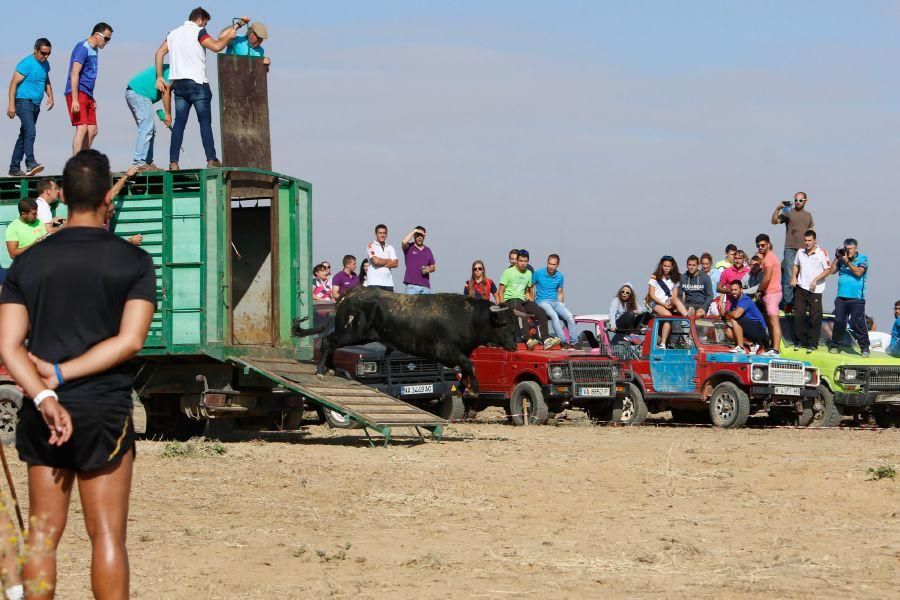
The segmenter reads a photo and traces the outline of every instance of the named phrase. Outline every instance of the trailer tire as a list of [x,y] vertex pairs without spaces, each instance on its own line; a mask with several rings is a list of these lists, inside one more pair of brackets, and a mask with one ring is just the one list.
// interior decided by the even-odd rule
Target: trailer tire
[[324,415],[326,423],[331,427],[335,429],[357,429],[362,427],[361,424],[350,417],[339,413],[327,407],[323,407],[322,411]]
[[709,410],[712,422],[715,426],[723,428],[739,428],[744,426],[749,418],[750,410],[750,402],[748,394],[732,382],[723,382],[715,387],[709,401]]
[[638,425],[644,422],[648,415],[648,409],[644,400],[643,395],[638,387],[632,383],[625,384],[625,393],[623,398],[614,400],[614,408],[612,412],[612,421],[617,424],[626,425]]
[[843,416],[834,401],[834,395],[828,387],[820,383],[817,389],[818,393],[818,397],[813,400],[812,413],[812,418],[809,423],[809,427],[825,428],[837,426],[840,422]]
[[[516,385],[510,398],[509,405],[509,413],[514,425],[520,426],[525,425],[544,425],[549,418],[549,410],[544,398],[540,385],[532,381],[523,381]],[[528,410],[527,424],[524,415],[526,405]]]
[[4,445],[12,445],[15,441],[17,422],[18,418],[17,414],[23,403],[23,393],[17,389],[15,385],[7,383],[0,385],[0,442]]
[[435,414],[444,419],[453,422],[461,421],[466,417],[466,406],[461,396],[457,394],[448,394],[437,402]]

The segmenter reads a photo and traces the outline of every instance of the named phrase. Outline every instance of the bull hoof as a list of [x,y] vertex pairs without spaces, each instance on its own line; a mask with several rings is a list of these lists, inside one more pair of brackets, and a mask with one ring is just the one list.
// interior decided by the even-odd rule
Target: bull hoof
[[316,376],[319,380],[324,381],[325,379],[325,374],[323,373],[318,372],[317,371]]

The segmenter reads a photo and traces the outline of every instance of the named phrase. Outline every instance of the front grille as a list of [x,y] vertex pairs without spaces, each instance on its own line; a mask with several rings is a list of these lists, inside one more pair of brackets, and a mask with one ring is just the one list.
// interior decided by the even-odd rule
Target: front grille
[[771,361],[769,364],[769,383],[780,385],[804,386],[804,366],[801,362],[787,361]]
[[868,386],[867,391],[900,393],[900,367],[873,367],[868,370]]
[[593,383],[612,384],[615,382],[613,364],[608,361],[571,361],[572,374],[574,383],[579,384],[589,384]]
[[414,358],[408,358],[404,360],[396,359],[390,360],[389,365],[389,375],[391,382],[432,382],[441,379],[441,366],[438,362],[429,360]]

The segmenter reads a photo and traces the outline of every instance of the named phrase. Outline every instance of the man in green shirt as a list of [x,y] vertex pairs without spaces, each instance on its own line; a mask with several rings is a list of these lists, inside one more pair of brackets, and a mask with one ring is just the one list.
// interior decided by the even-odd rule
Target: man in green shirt
[[548,349],[560,343],[560,339],[553,337],[546,337],[548,330],[548,318],[545,312],[534,301],[534,289],[531,272],[528,268],[529,256],[527,250],[519,250],[516,259],[515,265],[508,268],[502,274],[497,295],[499,304],[504,302],[513,309],[523,311],[529,314],[537,323],[535,335],[531,336],[530,328],[526,328],[519,318],[519,339],[527,339],[526,344],[529,349],[533,349],[543,339],[544,348]]
[[27,198],[20,201],[18,205],[19,218],[13,221],[7,226],[6,235],[6,244],[10,257],[14,259],[24,252],[27,248],[35,243],[44,239],[48,233],[43,223],[37,217],[37,202],[33,199]]
[[169,64],[163,64],[163,79],[165,83],[165,90],[159,91],[156,86],[156,73],[155,66],[151,66],[134,76],[129,82],[126,89],[126,101],[137,125],[137,138],[133,163],[141,171],[159,170],[153,163],[153,153],[155,130],[153,105],[162,100],[165,117],[164,122],[168,128],[172,122],[171,99],[169,80]]

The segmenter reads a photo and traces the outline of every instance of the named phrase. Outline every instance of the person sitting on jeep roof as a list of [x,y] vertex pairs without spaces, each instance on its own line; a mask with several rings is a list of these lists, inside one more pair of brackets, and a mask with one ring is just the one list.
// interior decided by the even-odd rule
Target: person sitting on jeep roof
[[[727,336],[735,341],[736,345],[731,351],[735,353],[745,353],[744,344],[748,341],[763,347],[768,346],[768,334],[764,317],[752,299],[743,292],[741,281],[732,281],[729,288],[728,309],[724,316],[730,327],[726,331]],[[778,355],[774,350],[769,350],[766,355]]]
[[[679,298],[680,275],[675,260],[672,256],[666,255],[661,258],[655,271],[651,276],[646,299],[647,304],[654,313],[660,316],[671,316],[676,312],[682,315],[686,315],[688,311]],[[664,348],[672,327],[669,322],[665,322],[660,329],[659,347]]]
[[714,289],[711,280],[708,275],[699,269],[700,259],[695,255],[690,255],[687,259],[687,270],[682,276],[682,281],[680,286],[682,301],[687,308],[689,314],[695,314],[699,316],[705,316],[714,298]]
[[[516,265],[506,269],[501,278],[497,297],[500,304],[506,301],[511,308],[528,313],[537,323],[536,337],[527,340],[526,345],[531,349],[538,345],[542,336],[544,339],[544,347],[549,349],[561,341],[548,335],[548,318],[545,312],[533,301],[534,295],[534,287],[532,281],[532,273],[527,269],[529,257],[527,251],[519,250],[517,254]],[[526,337],[527,325],[519,321],[519,338]]]
[[627,333],[638,331],[648,323],[652,316],[642,301],[639,307],[631,282],[625,282],[620,288],[616,296],[612,301],[608,312],[609,320],[608,329],[611,331]]

